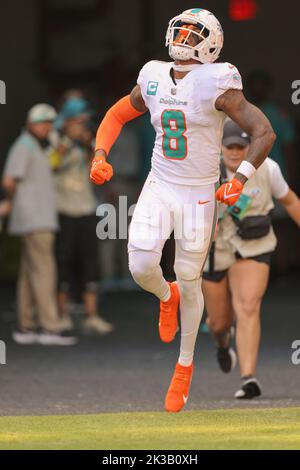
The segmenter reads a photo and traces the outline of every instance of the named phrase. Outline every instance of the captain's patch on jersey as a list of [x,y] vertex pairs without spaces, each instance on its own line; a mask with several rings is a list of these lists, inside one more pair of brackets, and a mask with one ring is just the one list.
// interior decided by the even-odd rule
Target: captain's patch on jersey
[[234,73],[233,76],[233,80],[235,80],[237,82],[241,82],[241,77],[239,73]]
[[157,92],[158,84],[158,82],[154,81],[148,81],[147,90],[147,95],[153,95],[155,96]]

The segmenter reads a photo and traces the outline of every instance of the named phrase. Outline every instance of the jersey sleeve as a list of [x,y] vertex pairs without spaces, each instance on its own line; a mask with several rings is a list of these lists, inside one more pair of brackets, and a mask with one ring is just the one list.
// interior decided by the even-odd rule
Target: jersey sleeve
[[[140,87],[142,96],[145,103],[147,105],[148,98],[147,95],[147,90],[149,78],[149,72],[151,68],[154,61],[150,61],[144,65],[140,71],[137,79],[137,83]],[[151,88],[151,84],[150,82],[150,86]]]
[[272,196],[277,199],[280,199],[286,196],[289,190],[289,187],[287,183],[284,178],[280,168],[277,162],[276,162],[270,158],[267,158],[266,161],[269,169],[270,177],[271,184]]
[[229,63],[223,63],[217,78],[217,87],[214,99],[214,104],[218,97],[224,93],[228,90],[232,89],[241,90],[243,89],[243,85],[241,76],[237,68],[233,65]]

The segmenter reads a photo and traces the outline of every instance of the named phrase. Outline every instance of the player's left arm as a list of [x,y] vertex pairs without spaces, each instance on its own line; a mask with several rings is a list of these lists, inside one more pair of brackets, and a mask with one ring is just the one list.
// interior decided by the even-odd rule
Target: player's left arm
[[[269,121],[262,111],[252,104],[247,101],[242,91],[232,89],[227,91],[217,98],[215,105],[216,109],[221,110],[234,121],[252,138],[246,160],[257,169],[263,162],[271,150],[275,140],[276,136]],[[246,175],[236,173],[236,178],[245,183],[248,179]]]
[[255,106],[247,101],[242,91],[235,89],[229,89],[217,98],[215,105],[216,109],[222,111],[234,121],[251,137],[251,141],[246,159],[241,164],[231,182],[221,186],[217,192],[217,199],[229,205],[233,205],[237,200],[241,193],[245,182],[253,175],[256,170],[263,162],[268,155],[274,143],[276,136],[269,121],[263,113]]

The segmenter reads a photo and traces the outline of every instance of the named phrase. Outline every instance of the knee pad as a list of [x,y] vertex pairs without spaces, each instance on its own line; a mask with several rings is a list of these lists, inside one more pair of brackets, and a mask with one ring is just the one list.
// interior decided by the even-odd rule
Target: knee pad
[[139,251],[138,250],[129,252],[129,269],[131,273],[133,278],[137,281],[147,278],[152,275],[153,271],[156,269],[160,262],[160,256],[156,252],[148,251]]
[[177,278],[182,280],[189,281],[199,280],[201,276],[201,270],[202,266],[200,264],[198,258],[197,260],[185,259],[175,260],[174,270]]
[[189,280],[185,280],[181,278],[177,278],[180,294],[181,303],[181,307],[183,310],[188,309],[189,312],[192,312],[197,315],[203,312],[204,300],[201,287],[201,276],[197,279]]

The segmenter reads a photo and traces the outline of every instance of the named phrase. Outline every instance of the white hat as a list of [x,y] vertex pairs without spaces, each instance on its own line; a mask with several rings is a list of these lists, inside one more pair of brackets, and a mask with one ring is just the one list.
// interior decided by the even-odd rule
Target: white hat
[[52,121],[56,118],[57,114],[54,108],[48,104],[42,103],[34,106],[30,109],[27,115],[27,122],[30,123],[39,123],[47,121]]

